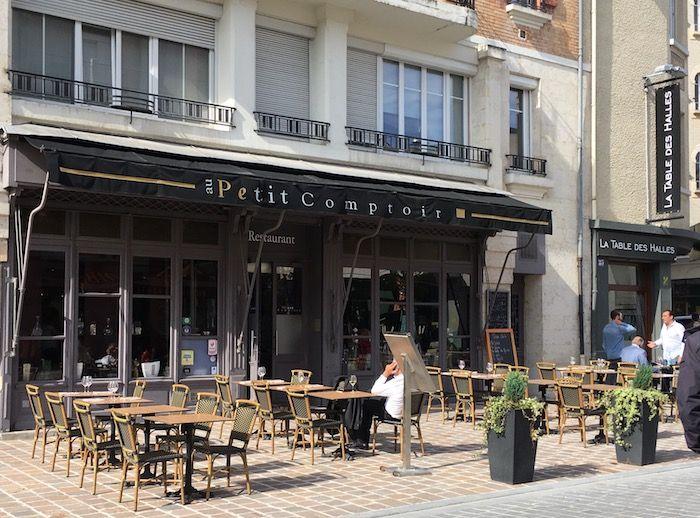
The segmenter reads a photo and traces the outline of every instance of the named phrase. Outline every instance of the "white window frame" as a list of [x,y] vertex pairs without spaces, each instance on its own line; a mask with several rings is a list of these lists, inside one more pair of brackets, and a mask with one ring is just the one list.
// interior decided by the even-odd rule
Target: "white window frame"
[[[428,129],[427,112],[427,73],[430,70],[443,73],[443,137],[440,141],[460,145],[468,145],[470,140],[469,112],[470,114],[469,77],[462,72],[438,67],[428,66],[389,57],[377,56],[377,127],[380,132],[384,132],[383,109],[383,94],[384,86],[383,73],[384,61],[396,62],[399,67],[398,100],[398,131],[399,135],[405,135],[404,118],[404,67],[407,65],[420,68],[421,72],[421,139],[428,139],[427,133]],[[462,114],[463,134],[463,142],[451,142],[451,111],[452,91],[451,78],[452,74],[463,78],[462,92],[463,106]]]
[[[538,80],[527,78],[511,77],[509,88],[509,92],[513,89],[520,90],[523,94],[522,106],[523,118],[523,156],[532,156],[532,95],[538,84]],[[508,102],[508,111],[509,117],[508,127],[510,132],[510,93],[509,93]],[[507,151],[510,153],[510,149]]]

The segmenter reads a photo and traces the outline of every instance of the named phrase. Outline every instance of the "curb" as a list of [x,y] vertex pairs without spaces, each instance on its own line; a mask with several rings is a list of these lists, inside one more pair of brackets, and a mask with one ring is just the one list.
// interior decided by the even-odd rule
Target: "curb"
[[0,441],[25,440],[32,440],[34,436],[34,430],[22,430],[20,431],[0,432]]
[[416,504],[408,505],[381,510],[355,514],[359,518],[371,518],[401,515],[418,512],[443,510],[447,512],[451,506],[510,497],[529,493],[589,484],[602,481],[634,478],[651,474],[673,471],[700,468],[700,461],[675,462],[670,465],[656,465],[642,467],[634,471],[592,476],[578,479],[571,479],[563,481],[554,481],[538,484],[537,483],[526,486],[458,497]]

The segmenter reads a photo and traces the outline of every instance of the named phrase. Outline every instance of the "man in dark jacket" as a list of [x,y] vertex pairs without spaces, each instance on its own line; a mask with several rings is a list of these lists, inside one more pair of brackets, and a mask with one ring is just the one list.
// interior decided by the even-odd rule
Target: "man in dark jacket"
[[696,325],[685,332],[685,345],[679,369],[678,387],[676,396],[678,402],[679,414],[684,428],[686,441],[688,448],[695,452],[700,454],[700,326]]

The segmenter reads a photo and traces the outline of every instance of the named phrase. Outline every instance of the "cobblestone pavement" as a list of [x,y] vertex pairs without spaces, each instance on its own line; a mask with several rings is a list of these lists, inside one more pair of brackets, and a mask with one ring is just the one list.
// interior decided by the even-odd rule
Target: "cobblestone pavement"
[[[361,452],[354,461],[346,463],[318,455],[315,466],[310,465],[309,452],[298,451],[293,462],[283,440],[278,441],[275,456],[271,455],[269,441],[262,441],[258,452],[252,443],[249,456],[253,494],[248,496],[243,490],[243,478],[239,470],[234,470],[231,488],[226,488],[225,477],[214,480],[211,501],[198,500],[183,507],[175,499],[164,497],[160,486],[146,486],[140,493],[139,510],[149,516],[199,516],[206,515],[298,517],[347,515],[392,508],[402,504],[419,505],[440,500],[489,493],[511,487],[490,480],[487,459],[481,445],[481,432],[473,430],[471,424],[459,422],[454,429],[451,423],[441,424],[438,413],[433,413],[429,421],[422,420],[426,455],[414,458],[413,465],[433,469],[429,476],[398,478],[378,470],[383,465],[396,465],[400,460],[386,434],[380,436],[377,455]],[[117,503],[119,470],[100,472],[95,496],[87,489],[79,489],[79,463],[77,457],[71,465],[71,477],[65,477],[65,457],[59,456],[54,474],[49,471],[50,464],[30,459],[31,441],[24,439],[0,440],[0,516],[132,516],[133,488],[126,488],[124,504]],[[613,445],[583,446],[574,430],[565,434],[561,446],[556,435],[541,438],[538,447],[535,482],[524,487],[534,487],[614,473],[639,471],[638,467],[616,464]],[[696,459],[685,447],[680,424],[660,424],[656,466],[678,465]],[[194,486],[203,489],[205,485],[200,475],[193,478]],[[661,491],[641,489],[649,496],[665,495]],[[86,484],[90,488],[91,474],[88,470]],[[590,439],[595,432],[592,426],[587,433]],[[218,424],[213,435],[218,437]],[[234,468],[241,465],[234,460]]]

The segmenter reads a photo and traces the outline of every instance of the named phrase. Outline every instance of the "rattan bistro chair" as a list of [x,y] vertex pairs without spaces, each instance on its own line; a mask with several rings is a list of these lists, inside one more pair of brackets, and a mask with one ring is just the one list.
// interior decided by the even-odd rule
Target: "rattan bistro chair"
[[[273,406],[271,394],[268,381],[255,381],[252,386],[260,407],[258,418],[258,431],[256,443],[256,449],[259,449],[260,438],[265,434],[266,424],[269,421],[271,425],[271,452],[274,456],[275,448],[275,438],[278,434],[276,430],[276,424],[279,423],[281,428],[283,423],[285,428],[284,432],[287,437],[289,436],[289,423],[294,417],[292,413],[287,409],[278,409]],[[283,430],[280,429],[280,435]]]
[[[545,421],[545,427],[548,435],[550,431],[549,424],[549,405],[555,405],[557,408],[557,412],[559,412],[559,401],[557,387],[548,387],[544,393],[544,399],[543,401],[545,405],[543,417]],[[540,378],[546,380],[556,380],[557,378],[556,364],[552,362],[537,362],[536,365]]]
[[55,430],[54,426],[45,417],[40,395],[40,388],[35,385],[27,384],[25,388],[34,420],[34,433],[31,457],[34,460],[36,447],[41,433],[42,437],[42,463],[45,463],[45,457],[48,434],[50,431]]
[[[227,417],[231,417],[235,408],[235,404],[232,396],[229,376],[223,375],[215,375],[216,391],[220,398],[221,415]],[[222,421],[220,430],[219,439],[221,439],[223,435],[223,431],[225,423],[226,422]]]
[[45,396],[54,425],[57,436],[55,440],[55,447],[50,471],[54,471],[56,460],[61,442],[65,441],[67,445],[66,477],[70,476],[70,463],[73,452],[73,441],[81,439],[81,433],[76,421],[67,419],[64,402],[57,392],[46,392]]
[[[187,385],[181,384],[173,384],[171,387],[170,405],[178,407],[184,410],[187,403],[190,389]],[[165,432],[167,434],[173,431],[177,430],[178,426],[163,423],[151,422],[149,426],[151,432]],[[141,421],[135,421],[134,426],[140,430],[145,430],[145,423]]]
[[[195,413],[200,414],[215,415],[219,406],[219,395],[207,392],[201,392],[197,394],[197,401],[195,407]],[[157,442],[160,449],[164,445],[174,445],[179,453],[181,453],[186,440],[185,434],[179,433],[157,436]],[[194,424],[194,435],[193,440],[195,445],[208,442],[213,423],[211,422],[205,422]]]
[[194,451],[205,455],[207,460],[207,480],[206,499],[210,499],[211,483],[214,473],[214,460],[221,456],[226,456],[227,487],[230,487],[231,469],[231,456],[236,455],[240,456],[243,464],[243,469],[246,480],[246,493],[251,494],[251,489],[247,456],[247,446],[258,415],[259,404],[249,400],[239,400],[234,403],[232,428],[227,444],[212,445],[207,443],[195,445]]
[[618,368],[631,369],[637,369],[638,365],[636,362],[626,362],[620,361],[616,364]]
[[455,405],[455,414],[453,418],[453,427],[455,427],[458,415],[462,415],[465,423],[469,414],[475,429],[476,427],[476,417],[475,400],[473,382],[470,371],[451,369],[450,373],[456,400]]
[[[394,451],[397,451],[397,440],[400,445],[403,428],[403,418],[398,419],[390,416],[380,419],[375,416],[373,419],[372,430],[372,452],[376,453],[376,439],[378,426],[381,424],[386,424],[394,427],[394,435],[390,437],[394,442]],[[412,392],[411,401],[411,425],[416,428],[422,455],[425,454],[422,432],[420,425],[420,418],[425,395],[423,392]]]
[[95,495],[97,487],[97,476],[99,469],[99,463],[102,452],[108,457],[110,451],[119,450],[120,446],[119,440],[106,440],[105,430],[97,429],[90,408],[91,405],[86,402],[77,400],[73,402],[73,406],[76,413],[79,429],[81,434],[83,447],[82,451],[83,463],[81,471],[79,488],[83,488],[84,477],[88,462],[91,461],[93,470],[93,483],[92,494]]
[[[566,422],[569,416],[573,417],[577,419],[583,444],[586,446],[586,419],[590,416],[600,416],[604,414],[604,409],[597,407],[591,406],[586,402],[582,388],[581,383],[578,379],[570,377],[565,377],[557,381],[557,388],[561,405],[559,424],[559,444],[562,443],[563,434],[566,427]],[[604,426],[606,440],[606,444],[608,442],[607,431]]]
[[556,380],[556,364],[552,362],[537,362],[536,365],[539,375],[541,379],[552,380]]
[[[320,443],[322,455],[325,453],[325,434],[327,433],[331,436],[330,443],[339,445],[340,449],[341,457],[345,462],[345,432],[343,424],[341,420],[320,418],[314,419],[312,416],[308,393],[288,391],[287,395],[294,418],[296,426],[294,433],[291,460],[294,460],[295,452],[300,441],[305,446],[307,442],[305,438],[307,433],[309,437],[311,460],[311,465],[314,465],[314,452],[316,444],[316,434]],[[338,439],[334,439],[337,434]]]
[[495,363],[493,367],[494,367],[494,374],[501,375],[502,377],[493,380],[491,387],[491,392],[495,394],[501,394],[503,391],[505,377],[510,370],[510,365],[503,363]]
[[629,383],[636,375],[637,369],[636,365],[633,367],[622,367],[618,366],[616,384],[624,386],[622,387],[627,387]]
[[427,366],[426,369],[438,390],[428,393],[426,420],[429,420],[430,413],[433,400],[437,400],[440,404],[441,408],[441,415],[442,423],[444,423],[446,418],[449,418],[449,408],[448,397],[444,389],[442,373],[440,367]]
[[[291,372],[290,385],[304,384],[308,384],[309,383],[313,373],[309,370],[299,369],[292,369]],[[299,382],[303,375],[303,383]]]
[[167,462],[174,462],[176,476],[180,483],[180,501],[184,505],[184,475],[183,470],[184,458],[182,454],[168,450],[152,450],[147,453],[141,452],[136,435],[136,430],[131,419],[119,413],[118,409],[113,409],[112,413],[114,422],[117,429],[123,460],[121,481],[119,495],[119,504],[123,499],[123,493],[129,468],[134,468],[135,478],[134,484],[135,490],[134,511],[138,511],[139,492],[141,473],[142,468],[148,465],[155,465],[162,464],[162,478],[165,494],[167,494],[168,481],[167,468]]
[[[132,397],[141,398],[144,396],[146,387],[146,380],[140,379],[135,381],[134,388],[132,392]],[[129,406],[138,407],[141,403],[133,403]]]

